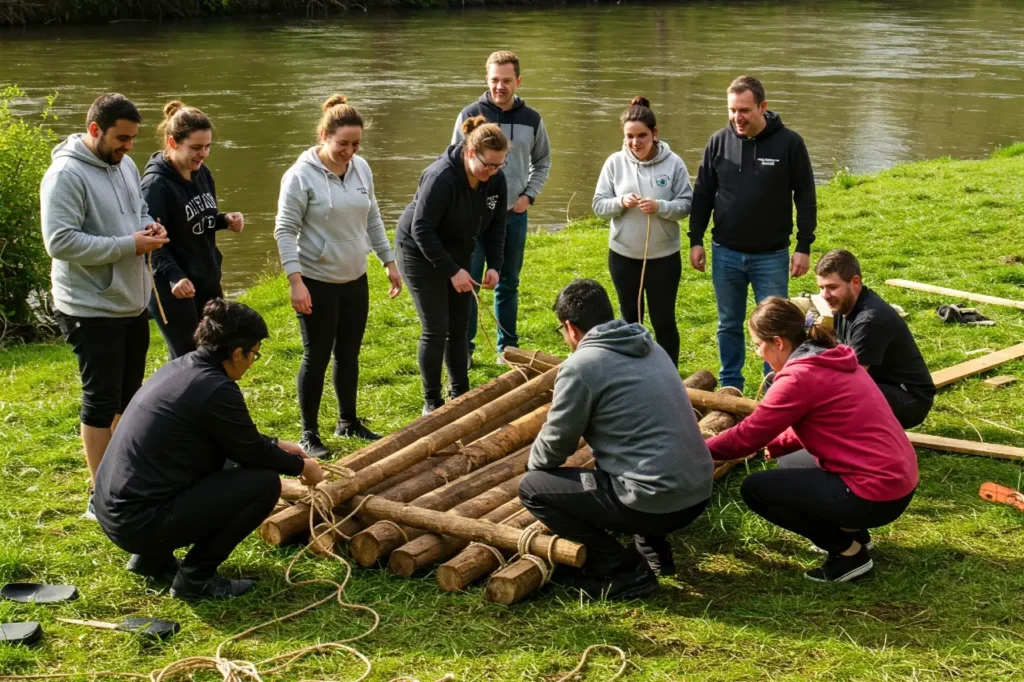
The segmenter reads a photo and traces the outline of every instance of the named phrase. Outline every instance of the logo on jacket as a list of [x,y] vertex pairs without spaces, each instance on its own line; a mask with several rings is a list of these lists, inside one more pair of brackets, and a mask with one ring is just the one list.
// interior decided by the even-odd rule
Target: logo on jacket
[[360,193],[364,195],[368,195],[368,191],[364,186],[363,188],[362,186],[357,188]]
[[774,166],[781,161],[778,159],[768,158],[764,158],[758,157],[758,161],[760,162],[762,166]]
[[209,230],[214,230],[216,217],[208,215],[202,217],[200,220],[191,226],[191,231],[196,235],[200,235]]
[[663,188],[668,186],[670,181],[669,176],[661,174],[656,176],[654,181],[657,186]]
[[493,210],[495,209],[497,205],[498,195],[492,195],[487,198],[487,203],[488,209]]

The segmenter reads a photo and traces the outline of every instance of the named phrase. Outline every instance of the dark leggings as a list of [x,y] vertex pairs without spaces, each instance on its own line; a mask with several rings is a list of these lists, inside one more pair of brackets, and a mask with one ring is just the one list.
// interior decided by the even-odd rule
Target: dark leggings
[[124,523],[125,528],[103,528],[114,544],[131,553],[140,555],[155,562],[168,560],[175,549],[193,545],[181,563],[180,572],[189,580],[200,581],[209,579],[240,542],[259,526],[272,510],[280,495],[280,476],[272,470],[235,467],[213,473],[184,490],[174,498],[151,509],[139,510],[150,521],[142,524]]
[[750,509],[770,522],[807,538],[817,546],[834,555],[847,550],[851,543],[850,536],[841,529],[857,530],[879,527],[893,522],[906,510],[915,492],[895,500],[879,502],[859,497],[850,490],[840,476],[804,462],[810,456],[798,455],[801,460],[797,466],[757,472],[748,476],[741,485],[742,498]]
[[348,283],[327,283],[304,277],[303,281],[309,291],[312,307],[311,314],[297,314],[304,351],[297,379],[299,401],[303,431],[319,431],[318,416],[322,398],[326,370],[332,354],[334,358],[332,379],[339,410],[339,424],[347,428],[358,421],[356,404],[359,368],[359,354],[367,322],[369,305],[368,281],[365,275]]
[[451,384],[450,391],[453,398],[470,390],[467,367],[468,353],[467,332],[472,294],[456,292],[448,276],[436,268],[415,250],[399,245],[397,264],[414,302],[422,329],[418,349],[418,361],[425,401],[434,406],[442,403],[441,373],[442,361],[447,368]]
[[680,252],[662,258],[648,259],[644,280],[644,295],[639,312],[637,305],[643,261],[623,256],[609,250],[608,264],[610,273],[619,301],[620,314],[626,322],[637,322],[645,304],[649,312],[649,319],[658,344],[668,353],[674,364],[678,365],[680,341],[675,315],[676,302],[682,269]]
[[[197,289],[194,298],[177,298],[171,292],[171,287],[166,279],[158,275],[154,278],[156,286],[148,307],[149,317],[155,321],[168,347],[170,359],[174,359],[196,350],[193,337],[203,313],[205,306],[210,300],[223,297],[223,292],[219,289],[215,292],[202,292]],[[163,322],[156,299],[158,293],[168,323]]]
[[635,568],[638,553],[625,549],[612,533],[633,534],[637,551],[645,557],[665,550],[668,546],[665,536],[692,523],[707,506],[708,500],[675,512],[660,514],[637,511],[626,506],[616,497],[608,474],[597,469],[563,467],[549,470],[529,471],[522,477],[519,487],[519,495],[525,507],[555,534],[585,545],[588,553],[587,569],[595,575],[609,575],[619,570]]

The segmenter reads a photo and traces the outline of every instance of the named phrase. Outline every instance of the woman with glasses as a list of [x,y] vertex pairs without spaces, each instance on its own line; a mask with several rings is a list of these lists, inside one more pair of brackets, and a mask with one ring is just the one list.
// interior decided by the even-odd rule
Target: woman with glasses
[[[502,171],[509,145],[499,126],[488,123],[482,115],[462,122],[463,142],[452,146],[423,172],[416,194],[401,216],[395,237],[398,267],[411,293],[422,327],[418,350],[418,361],[425,401],[423,413],[427,414],[443,404],[441,376],[442,361],[449,371],[449,395],[454,398],[469,390],[467,330],[474,284],[490,289],[497,285],[503,257],[507,188]],[[468,272],[475,243],[479,237],[484,247],[487,263],[483,283],[474,282]]]
[[[252,420],[238,383],[260,356],[260,343],[270,335],[261,315],[243,304],[216,299],[207,304],[194,337],[198,349],[166,364],[149,379],[131,400],[107,449],[96,478],[95,509],[101,528],[114,544],[132,554],[126,569],[147,578],[171,580],[170,595],[177,598],[236,597],[252,588],[252,580],[224,578],[216,570],[238,544],[268,516],[280,496],[282,474],[298,476],[305,485],[314,485],[324,478],[317,462],[307,457],[298,445],[260,434]],[[180,563],[172,552],[185,546],[192,546]]]

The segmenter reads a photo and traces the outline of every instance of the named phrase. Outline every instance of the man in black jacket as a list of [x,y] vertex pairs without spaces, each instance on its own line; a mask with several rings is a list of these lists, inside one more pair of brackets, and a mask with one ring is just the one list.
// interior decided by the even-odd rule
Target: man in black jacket
[[[712,277],[719,317],[718,334],[721,385],[743,389],[742,369],[745,357],[744,332],[748,286],[752,286],[757,304],[769,296],[788,296],[788,276],[799,277],[808,272],[810,247],[815,238],[816,208],[814,178],[806,146],[799,134],[785,127],[777,113],[768,110],[763,85],[755,78],[741,75],[728,88],[729,125],[713,135],[707,143],[694,188],[689,230],[691,265],[702,273],[707,265],[703,239],[713,212],[712,247]],[[795,203],[797,214],[797,246],[789,258],[790,237],[793,229],[792,211]]]
[[[269,335],[261,315],[244,305],[217,299],[208,303],[196,334],[197,350],[172,361],[156,372],[130,402],[97,473],[95,496],[96,516],[105,534],[118,546],[133,554],[128,564],[129,571],[149,577],[173,577],[170,594],[176,598],[231,597],[246,593],[254,584],[249,580],[231,580],[218,575],[217,568],[241,541],[269,515],[280,495],[280,474],[299,476],[304,484],[314,485],[324,478],[315,460],[309,459],[298,445],[261,435],[253,424],[237,382],[259,357],[260,342]],[[172,551],[189,545],[193,546],[179,565]],[[237,465],[226,469],[226,461]]]

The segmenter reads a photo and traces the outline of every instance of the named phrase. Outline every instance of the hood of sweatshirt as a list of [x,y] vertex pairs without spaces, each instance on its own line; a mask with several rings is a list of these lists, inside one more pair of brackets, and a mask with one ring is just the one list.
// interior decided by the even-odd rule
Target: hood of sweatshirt
[[[784,128],[781,116],[775,112],[769,110],[765,112],[765,128],[752,139],[759,141],[767,138]],[[741,139],[749,139],[737,133],[731,120],[728,124],[729,128],[735,136]]]
[[641,167],[647,167],[656,165],[664,161],[672,154],[672,150],[666,142],[662,141],[657,141],[655,148],[655,154],[651,159],[645,160],[641,160],[637,158],[629,147],[627,143],[623,142],[623,149],[626,159],[631,163]]
[[[135,200],[133,192],[129,188],[128,180],[124,177],[121,164],[110,164],[98,158],[86,145],[84,141],[85,133],[77,133],[69,136],[62,142],[55,146],[51,153],[51,158],[55,162],[63,158],[73,159],[107,171],[107,178],[110,183],[112,192],[117,199],[119,210],[123,214],[136,212],[139,207]],[[121,187],[120,192],[114,177],[115,172],[120,179]],[[128,198],[126,203],[122,201],[122,194]]]
[[798,364],[830,369],[842,372],[855,372],[859,365],[855,351],[848,346],[839,345],[834,348],[828,349],[810,342],[805,342],[796,348],[786,362],[785,367]]
[[511,113],[524,107],[526,102],[517,95],[514,96],[512,108],[507,112],[503,110],[496,104],[494,102],[489,91],[487,91],[477,99],[481,104],[497,112],[506,113]]
[[[333,209],[334,207],[330,189],[329,178],[333,173],[321,160],[318,153],[319,146],[313,146],[301,154],[299,158],[299,162],[310,165],[323,175],[325,192],[329,204],[328,208]],[[357,164],[352,157],[346,170],[346,178],[358,176]]]
[[644,357],[651,353],[654,342],[650,334],[644,327],[637,323],[628,323],[622,320],[615,320],[596,326],[587,332],[581,341],[577,349],[592,348],[598,348],[607,350],[630,357]]
[[188,182],[184,178],[173,166],[162,151],[157,151],[151,155],[145,167],[144,175],[153,173],[174,181],[183,186],[187,186]]

